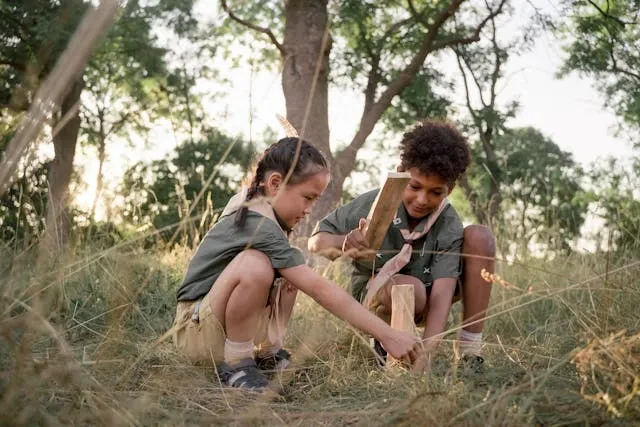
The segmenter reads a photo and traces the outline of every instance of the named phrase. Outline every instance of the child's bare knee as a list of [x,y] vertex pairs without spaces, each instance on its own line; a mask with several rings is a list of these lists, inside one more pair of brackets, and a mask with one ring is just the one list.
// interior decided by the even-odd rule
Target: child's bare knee
[[268,257],[263,253],[257,250],[251,249],[242,252],[237,259],[236,268],[240,269],[241,273],[241,277],[251,283],[259,286],[262,285],[270,287],[274,279],[274,271],[271,263]]
[[463,238],[463,253],[470,254],[479,254],[490,257],[494,257],[496,252],[495,238],[492,232],[488,227],[481,225],[474,224],[466,227],[465,226]]

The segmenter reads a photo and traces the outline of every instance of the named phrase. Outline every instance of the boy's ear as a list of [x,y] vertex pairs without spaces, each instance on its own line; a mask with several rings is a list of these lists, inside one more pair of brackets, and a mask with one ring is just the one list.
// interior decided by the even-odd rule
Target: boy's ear
[[451,194],[456,185],[455,181],[454,183],[451,184],[447,187],[449,187],[447,195],[448,197]]
[[284,178],[281,173],[273,171],[269,173],[265,182],[267,196],[275,196],[283,182]]

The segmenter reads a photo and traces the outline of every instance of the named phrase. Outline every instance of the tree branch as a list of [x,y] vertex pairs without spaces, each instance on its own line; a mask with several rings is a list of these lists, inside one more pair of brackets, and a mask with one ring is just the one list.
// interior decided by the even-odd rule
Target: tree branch
[[408,5],[412,15],[417,21],[422,23],[425,24],[423,20],[422,21],[422,17],[421,13],[418,12],[414,5],[412,0],[408,0]]
[[[372,51],[368,45],[367,52],[368,50],[371,69],[370,69],[367,81],[367,85],[364,92],[365,98],[364,111],[369,111],[374,103],[378,85],[381,80],[380,68],[381,52],[386,41],[390,37],[404,25],[411,21],[411,18],[406,18],[395,23],[390,26],[376,43],[376,50]],[[389,50],[393,52],[393,48]]]
[[616,16],[611,15],[609,12],[609,2],[607,2],[607,11],[604,10],[594,2],[591,0],[586,1],[597,10],[602,16],[615,22],[624,27],[627,25],[633,25],[637,23],[633,21],[624,21],[620,18]]
[[[454,47],[454,51],[459,59],[461,59],[464,64],[469,71],[476,87],[478,90],[479,97],[481,102],[484,107],[488,106],[484,98],[483,88],[478,78],[472,68],[468,58],[458,49]],[[467,76],[463,69],[460,70]]]
[[502,64],[500,53],[500,47],[498,44],[496,34],[496,27],[495,20],[492,16],[491,20],[491,24],[492,32],[491,41],[495,58],[494,67],[493,71],[491,75],[490,98],[490,102],[489,107],[493,110],[495,106],[496,92],[496,88],[500,75],[500,71]]
[[341,171],[345,175],[349,173],[353,167],[358,150],[363,146],[374,127],[395,96],[396,96],[410,84],[422,66],[428,54],[433,51],[434,41],[438,31],[448,18],[454,15],[464,0],[453,0],[446,9],[440,12],[433,24],[428,26],[426,34],[418,50],[411,61],[387,87],[377,100],[370,106],[369,110],[363,110],[358,130],[349,145],[336,156],[336,162]]
[[406,18],[395,23],[391,25],[378,41],[377,46],[379,53],[387,39],[391,36],[403,26],[411,21],[411,18]]
[[610,71],[616,73],[620,73],[636,79],[640,82],[640,74],[636,73],[624,68],[619,67],[616,58],[615,59],[613,44],[610,44],[609,54],[612,64]]
[[248,28],[257,32],[262,33],[268,36],[271,41],[283,56],[285,55],[285,51],[284,47],[277,39],[271,30],[267,28],[261,27],[246,20],[244,20],[239,17],[232,11],[229,8],[226,0],[221,0],[221,5],[223,9],[228,15],[231,19]]
[[371,69],[369,73],[367,81],[367,85],[364,92],[365,98],[364,111],[369,111],[374,103],[375,101],[375,96],[380,79],[379,64],[380,60],[380,56],[379,55],[371,57]]
[[490,14],[483,20],[479,24],[471,34],[465,37],[446,40],[435,43],[434,42],[433,51],[438,50],[455,45],[464,45],[479,41],[480,39],[480,34],[486,24],[491,20],[501,13],[506,0],[501,0],[501,1],[498,7],[495,11],[491,10]]
[[[468,110],[477,126],[478,126],[479,120],[474,108],[472,107],[470,99],[470,92],[467,78],[467,74],[462,63],[461,56],[460,52],[456,49],[454,49],[456,56],[457,64],[462,76],[465,91],[466,103]],[[478,85],[481,100],[484,105],[484,100],[482,100],[482,93],[480,88]],[[471,71],[472,75],[475,79],[473,72]],[[478,84],[477,79],[475,84]]]

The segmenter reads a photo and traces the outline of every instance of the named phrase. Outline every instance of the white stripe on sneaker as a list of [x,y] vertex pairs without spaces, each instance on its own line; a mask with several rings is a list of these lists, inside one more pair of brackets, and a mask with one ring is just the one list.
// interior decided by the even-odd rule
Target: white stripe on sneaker
[[234,386],[234,383],[238,380],[242,378],[248,374],[244,371],[240,371],[238,372],[237,372],[232,375],[227,382],[229,386]]

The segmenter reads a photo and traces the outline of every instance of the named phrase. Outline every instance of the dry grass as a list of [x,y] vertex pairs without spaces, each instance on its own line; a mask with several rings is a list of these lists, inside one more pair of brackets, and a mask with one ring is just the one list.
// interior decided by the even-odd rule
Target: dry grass
[[[171,325],[175,308],[174,295],[191,251],[155,252],[126,246],[114,251],[93,252],[83,248],[54,265],[38,265],[27,255],[2,258],[3,295],[0,310],[0,425],[301,425],[307,426],[350,425],[628,425],[638,420],[640,403],[640,315],[640,264],[630,259],[607,265],[601,258],[575,256],[547,263],[531,260],[523,264],[501,265],[498,273],[510,286],[495,285],[485,336],[488,371],[483,380],[456,377],[450,343],[445,344],[430,376],[416,377],[404,372],[390,373],[376,369],[365,339],[303,296],[298,302],[288,339],[296,361],[295,369],[276,380],[282,389],[281,395],[258,396],[221,388],[213,371],[188,365],[163,335]],[[344,283],[345,269],[334,263],[324,273]],[[458,316],[451,314],[450,323],[453,338]]]

